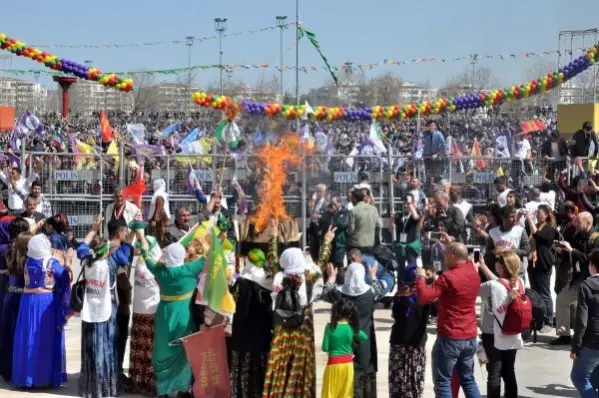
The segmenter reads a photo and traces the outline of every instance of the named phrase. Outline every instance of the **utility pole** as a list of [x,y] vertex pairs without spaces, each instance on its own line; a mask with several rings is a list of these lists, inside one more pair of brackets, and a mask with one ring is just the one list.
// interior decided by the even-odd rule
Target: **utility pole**
[[214,21],[215,30],[219,33],[219,57],[220,79],[220,94],[223,95],[223,58],[222,41],[223,35],[227,28],[227,18],[215,18]]
[[191,96],[191,82],[192,78],[191,73],[191,49],[194,43],[194,39],[196,39],[192,36],[186,36],[185,38],[186,42],[185,45],[187,46],[188,52],[188,67],[187,90],[187,97],[186,101],[188,105],[188,110],[190,114],[192,109]]
[[276,16],[276,21],[277,25],[280,29],[280,101],[283,102],[284,93],[283,74],[283,36],[283,30],[287,27],[286,22],[287,16]]

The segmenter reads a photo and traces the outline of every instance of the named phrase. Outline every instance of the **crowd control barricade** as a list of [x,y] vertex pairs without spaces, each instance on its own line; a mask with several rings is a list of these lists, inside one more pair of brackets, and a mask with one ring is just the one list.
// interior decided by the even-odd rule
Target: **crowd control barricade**
[[[258,202],[264,168],[256,155],[213,154],[204,156],[194,155],[124,155],[27,152],[25,159],[25,178],[36,168],[43,195],[52,203],[52,212],[66,214],[78,237],[83,237],[98,214],[103,214],[107,204],[112,202],[116,190],[132,182],[137,176],[134,165],[143,164],[143,177],[149,187],[142,198],[145,215],[153,193],[153,180],[163,178],[170,196],[172,220],[180,207],[186,207],[196,214],[203,208],[194,195],[191,175],[198,180],[204,193],[208,195],[220,184],[226,198],[232,203],[237,195],[233,182],[236,181],[244,192],[251,212]],[[308,208],[317,184],[325,184],[330,195],[347,200],[350,189],[365,177],[371,187],[375,204],[383,221],[382,240],[392,240],[388,230],[391,215],[402,210],[402,201],[409,190],[412,176],[419,178],[425,191],[432,195],[431,187],[443,180],[460,187],[463,198],[473,203],[477,212],[482,212],[487,200],[495,198],[497,194],[494,184],[495,177],[502,175],[509,179],[514,188],[523,192],[533,186],[539,186],[545,181],[554,182],[564,171],[568,182],[579,171],[573,159],[553,159],[537,157],[527,160],[510,158],[474,157],[468,156],[415,159],[405,156],[358,156],[315,154],[302,155],[304,169],[299,165],[287,165],[287,181],[283,193],[288,213],[301,224],[302,210]],[[0,154],[3,167],[8,173],[7,167],[15,165],[14,155]],[[591,159],[582,159],[583,168],[587,171],[594,163]],[[6,199],[6,187],[2,186],[2,199]]]

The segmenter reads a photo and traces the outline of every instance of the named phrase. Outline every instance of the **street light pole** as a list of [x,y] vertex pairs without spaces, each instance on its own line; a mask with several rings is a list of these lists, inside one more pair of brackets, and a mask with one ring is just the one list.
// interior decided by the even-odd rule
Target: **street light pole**
[[215,26],[215,30],[219,33],[219,57],[220,79],[220,94],[223,95],[223,59],[222,40],[223,34],[227,28],[227,18],[215,18],[214,21]]
[[188,109],[190,113],[192,108],[191,99],[191,49],[193,45],[195,37],[191,36],[186,36],[185,38],[188,51],[188,68],[187,91],[187,97],[186,101],[188,104]]
[[[304,146],[302,146],[302,157],[301,180],[302,193],[301,210],[302,248],[306,247],[307,243],[307,201],[306,199],[307,191],[306,155]],[[296,54],[295,77],[296,82],[295,86],[296,104],[298,108],[300,106],[299,85],[299,41],[300,37],[299,32],[299,0],[296,0],[295,27],[295,42]],[[296,118],[296,133],[300,135],[300,118]]]
[[280,101],[283,102],[284,93],[283,74],[283,29],[286,28],[286,22],[287,16],[276,16],[277,27],[281,28],[280,29]]

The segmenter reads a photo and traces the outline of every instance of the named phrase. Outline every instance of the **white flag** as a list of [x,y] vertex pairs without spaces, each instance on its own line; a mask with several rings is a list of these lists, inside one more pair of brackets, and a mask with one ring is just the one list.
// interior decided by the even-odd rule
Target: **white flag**
[[383,142],[383,138],[381,133],[380,128],[377,122],[373,120],[372,124],[370,129],[369,138],[371,142],[376,148],[380,153],[386,153],[387,149],[384,143]]
[[355,159],[354,157],[359,154],[359,151],[357,147],[356,147],[352,149],[352,151],[346,156],[348,156],[345,162],[349,167],[353,169]]
[[310,114],[315,114],[314,110],[306,100],[305,103],[305,109],[304,113],[301,118],[302,120],[306,120],[308,119]]
[[128,124],[126,125],[127,129],[127,132],[131,135],[132,141],[133,144],[138,145],[143,145],[148,143],[145,141],[145,137],[146,131],[145,126],[142,124]]

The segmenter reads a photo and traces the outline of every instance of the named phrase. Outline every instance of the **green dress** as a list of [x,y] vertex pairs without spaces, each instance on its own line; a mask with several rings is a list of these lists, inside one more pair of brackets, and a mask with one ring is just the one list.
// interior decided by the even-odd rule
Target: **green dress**
[[148,268],[155,276],[160,289],[161,300],[157,308],[155,319],[155,333],[152,360],[156,375],[157,395],[165,395],[179,391],[188,391],[192,384],[192,372],[182,344],[168,344],[175,340],[191,334],[196,330],[190,310],[190,302],[198,281],[198,277],[204,266],[204,258],[176,267],[167,267],[163,265],[158,265],[144,254],[145,261]]

